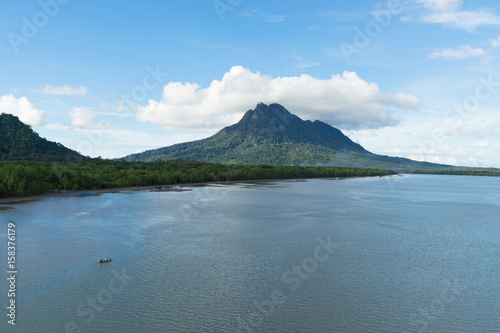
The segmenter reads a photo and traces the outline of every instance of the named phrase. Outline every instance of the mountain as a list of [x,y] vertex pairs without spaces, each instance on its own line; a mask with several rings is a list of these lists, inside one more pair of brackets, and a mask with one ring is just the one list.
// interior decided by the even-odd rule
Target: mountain
[[77,152],[65,147],[59,143],[52,142],[40,137],[30,126],[23,123],[14,115],[2,113],[0,116],[0,161],[65,161],[71,158],[76,158],[80,159],[85,158]]
[[254,165],[259,164],[282,165],[310,165],[343,166],[391,169],[398,172],[437,169],[451,166],[415,161],[406,158],[392,157],[374,154],[366,150],[360,145],[352,141],[339,130],[321,121],[305,121],[297,116],[292,114],[282,106],[278,104],[266,105],[260,102],[254,110],[247,111],[239,122],[231,126],[226,127],[211,137],[196,141],[183,143],[130,155],[122,159],[129,161],[153,161],[179,159],[221,163]]

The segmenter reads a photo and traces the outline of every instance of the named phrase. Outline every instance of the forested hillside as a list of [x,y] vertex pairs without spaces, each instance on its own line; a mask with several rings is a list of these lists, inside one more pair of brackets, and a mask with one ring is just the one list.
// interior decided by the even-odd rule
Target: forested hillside
[[391,169],[397,172],[413,172],[417,170],[433,170],[451,166],[410,160],[406,158],[395,157],[373,154],[343,134],[340,130],[320,121],[305,121],[290,112],[280,104],[267,105],[259,103],[254,110],[247,111],[238,123],[224,128],[214,135],[208,138],[191,142],[182,143],[127,156],[123,158],[128,161],[155,161],[176,159],[201,161],[219,163],[250,165],[268,164],[273,165],[304,165],[343,166],[347,167]]
[[84,159],[85,158],[75,151],[65,147],[59,143],[52,142],[40,137],[30,126],[23,123],[14,115],[2,113],[0,116],[0,161],[63,161],[74,158]]

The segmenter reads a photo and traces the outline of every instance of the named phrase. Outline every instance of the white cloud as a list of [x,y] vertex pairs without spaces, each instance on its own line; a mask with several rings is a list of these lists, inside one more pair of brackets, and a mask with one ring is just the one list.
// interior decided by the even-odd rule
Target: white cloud
[[419,99],[415,96],[408,94],[400,93],[396,93],[394,94],[387,94],[387,99],[388,97],[387,103],[398,108],[405,109],[413,109],[420,103]]
[[[473,157],[481,167],[500,167],[500,159],[497,153],[500,146],[500,134],[497,129],[500,128],[499,117],[495,108],[490,110],[484,109],[470,115],[467,119],[449,118],[446,112],[427,113],[417,112],[408,113],[398,126],[386,127],[374,130],[364,130],[342,131],[352,139],[358,141],[366,149],[374,153],[393,156],[399,156],[424,161],[438,162],[455,165],[473,166],[468,157]],[[476,144],[487,140],[488,145],[482,144],[479,148]]]
[[126,105],[124,101],[120,101],[118,102],[113,106],[113,110],[117,112],[124,112],[126,109]]
[[18,99],[11,94],[0,97],[0,113],[6,113],[14,115],[18,117],[23,122],[28,124],[32,126],[41,126],[43,122],[45,115],[45,111],[39,110],[35,108],[32,104],[26,97],[22,97]]
[[482,141],[475,143],[474,146],[479,147],[487,147],[489,146],[489,142],[485,140],[482,140]]
[[72,119],[71,124],[78,127],[87,128],[91,128],[95,127],[95,125],[93,121],[96,116],[96,112],[89,108],[85,107],[75,107],[70,111],[68,113]]
[[44,87],[37,89],[32,90],[37,93],[44,94],[62,96],[77,96],[77,95],[81,96],[86,94],[88,89],[84,86],[80,86],[76,88],[67,85],[55,87],[47,84]]
[[473,48],[467,44],[462,46],[458,49],[451,49],[451,48],[429,54],[427,58],[436,59],[440,58],[449,60],[452,59],[463,59],[473,57],[482,57],[486,55],[485,49],[480,48]]
[[500,36],[499,38],[490,40],[490,44],[492,48],[495,48],[500,47]]
[[463,0],[417,0],[417,2],[429,10],[425,15],[421,16],[419,20],[426,23],[442,24],[442,25],[456,29],[461,29],[471,32],[481,25],[500,25],[500,17],[488,10],[474,11],[468,11],[460,10],[463,4]]
[[453,136],[464,136],[476,138],[492,137],[496,137],[500,136],[500,134],[494,130],[477,128],[471,130],[468,126],[460,126],[454,128],[448,132],[447,131],[446,135]]
[[261,19],[263,19],[267,22],[272,23],[276,23],[283,22],[287,19],[285,15],[262,14],[255,10],[254,10],[250,12],[247,12],[249,11],[243,13],[243,16],[249,17],[253,17]]
[[422,4],[429,9],[439,11],[446,11],[455,10],[459,8],[463,5],[463,1],[461,0],[418,0],[417,2]]
[[214,80],[207,89],[195,83],[170,82],[164,87],[161,101],[149,100],[148,105],[139,107],[136,116],[139,121],[149,121],[170,130],[193,129],[217,129],[237,122],[245,111],[254,108],[257,103],[280,103],[292,112],[303,118],[313,120],[318,119],[344,129],[365,128],[376,128],[394,125],[398,122],[388,109],[393,108],[414,109],[420,101],[415,96],[401,93],[393,94],[383,94],[377,84],[364,81],[354,72],[345,71],[342,75],[333,75],[330,79],[322,80],[305,74],[297,77],[283,77],[273,78],[258,72],[254,73],[240,66],[235,66],[223,76],[222,80]]
[[453,156],[449,156],[435,155],[428,154],[424,156],[420,155],[411,155],[407,158],[418,161],[422,162],[426,162],[442,164],[455,166],[460,165],[465,165]]
[[471,166],[475,166],[478,165],[478,161],[473,157],[469,157],[467,160]]
[[499,133],[493,130],[481,130],[483,131],[479,131],[471,134],[475,137],[481,137],[479,138],[486,137],[496,137],[500,136]]
[[423,17],[424,22],[431,23],[436,23],[451,27],[457,29],[462,29],[471,32],[475,30],[478,26],[483,25],[500,25],[500,19],[497,15],[484,11],[477,12],[469,11],[463,11],[459,12],[438,12],[427,15]]
[[453,136],[467,136],[471,135],[471,131],[468,126],[458,126],[447,132],[446,135]]

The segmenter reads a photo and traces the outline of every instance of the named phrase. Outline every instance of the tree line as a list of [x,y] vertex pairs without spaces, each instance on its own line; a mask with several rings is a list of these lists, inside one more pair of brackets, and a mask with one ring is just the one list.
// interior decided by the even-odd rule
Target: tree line
[[13,197],[40,194],[56,190],[87,190],[108,189],[120,187],[164,185],[188,183],[252,180],[333,177],[373,176],[395,174],[391,171],[380,169],[365,169],[346,167],[317,167],[260,165],[254,166],[219,164],[182,160],[150,162],[134,162],[95,159],[76,162],[0,162],[0,197]]

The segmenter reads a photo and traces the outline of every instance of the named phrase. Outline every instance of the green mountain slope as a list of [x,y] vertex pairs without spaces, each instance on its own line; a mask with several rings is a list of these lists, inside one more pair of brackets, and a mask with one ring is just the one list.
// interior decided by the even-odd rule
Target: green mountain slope
[[450,166],[416,161],[403,158],[376,155],[366,150],[360,145],[352,141],[339,130],[321,121],[304,121],[291,113],[279,104],[266,105],[261,103],[253,110],[248,110],[239,122],[231,126],[226,127],[211,137],[196,141],[178,144],[124,157],[126,161],[153,161],[179,159],[221,163],[255,165],[259,164],[282,165],[314,165],[380,168],[389,169],[400,172],[407,171],[439,169]]
[[0,116],[0,161],[64,161],[70,158],[77,158],[82,159],[84,157],[75,151],[69,149],[58,143],[52,142],[40,137],[30,126],[23,123],[14,115],[2,113]]

